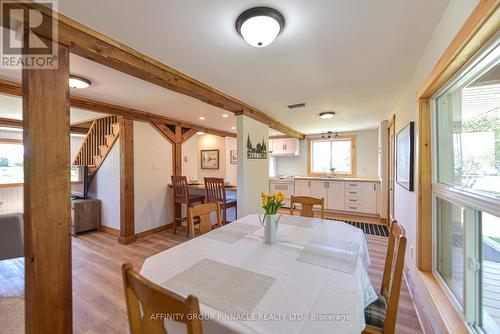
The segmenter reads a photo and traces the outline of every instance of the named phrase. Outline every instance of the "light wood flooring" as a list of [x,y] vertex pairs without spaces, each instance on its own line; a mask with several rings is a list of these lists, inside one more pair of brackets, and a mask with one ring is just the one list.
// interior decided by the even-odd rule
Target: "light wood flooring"
[[[129,245],[122,245],[117,242],[115,237],[102,232],[93,232],[80,235],[72,239],[73,257],[73,307],[74,315],[73,324],[75,333],[127,333],[127,322],[121,275],[121,264],[126,261],[131,262],[136,269],[140,269],[144,259],[187,240],[184,236],[184,232],[181,227],[175,236],[169,231],[143,238]],[[24,263],[22,259],[15,259],[6,261],[0,261],[0,297],[13,296],[20,296],[24,295],[23,278]],[[404,285],[401,294],[396,333],[421,333],[421,331],[414,307],[406,285]],[[387,238],[372,236],[367,236],[367,240],[372,264],[368,271],[374,287],[379,290],[387,245]]]

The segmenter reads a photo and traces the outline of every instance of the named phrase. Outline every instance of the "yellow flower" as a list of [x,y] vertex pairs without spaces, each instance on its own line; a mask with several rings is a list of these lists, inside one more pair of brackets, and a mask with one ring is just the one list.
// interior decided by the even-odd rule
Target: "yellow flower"
[[266,196],[265,192],[261,192],[261,196],[262,198],[266,197]]
[[267,206],[268,202],[267,196],[266,198],[265,195],[262,199],[262,206],[265,206],[263,207]]

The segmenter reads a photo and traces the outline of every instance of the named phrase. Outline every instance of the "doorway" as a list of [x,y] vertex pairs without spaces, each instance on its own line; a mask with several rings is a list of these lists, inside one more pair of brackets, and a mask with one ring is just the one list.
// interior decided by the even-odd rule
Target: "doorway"
[[394,213],[394,207],[395,175],[395,115],[393,115],[390,120],[387,128],[388,134],[387,138],[388,144],[388,165],[388,202],[387,209],[388,225],[395,218]]

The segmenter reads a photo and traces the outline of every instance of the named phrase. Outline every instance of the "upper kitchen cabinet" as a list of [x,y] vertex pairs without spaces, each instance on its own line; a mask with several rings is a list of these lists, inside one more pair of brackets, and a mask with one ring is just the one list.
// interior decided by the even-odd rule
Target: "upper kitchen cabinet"
[[299,156],[299,140],[295,138],[277,138],[275,139],[269,139],[269,151],[272,156]]

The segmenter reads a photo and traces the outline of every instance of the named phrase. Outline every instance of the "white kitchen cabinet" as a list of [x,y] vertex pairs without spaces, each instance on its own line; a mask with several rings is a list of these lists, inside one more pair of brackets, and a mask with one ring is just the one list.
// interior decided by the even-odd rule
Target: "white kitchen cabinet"
[[344,210],[345,185],[345,181],[328,181],[327,196],[326,195],[327,200],[326,207],[331,210]]
[[328,181],[320,180],[311,180],[310,183],[310,195],[311,197],[320,198],[318,199],[324,198],[326,202],[327,198],[327,191]]
[[269,139],[269,150],[272,156],[299,156],[299,140],[295,138],[280,138],[276,139]]
[[295,180],[295,196],[311,196],[311,190],[310,185],[311,181],[309,180]]
[[362,186],[362,212],[374,214],[378,212],[378,183],[365,182]]

